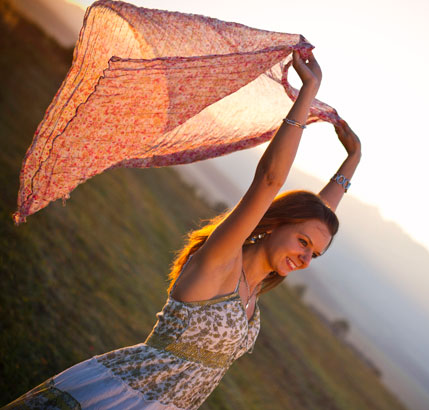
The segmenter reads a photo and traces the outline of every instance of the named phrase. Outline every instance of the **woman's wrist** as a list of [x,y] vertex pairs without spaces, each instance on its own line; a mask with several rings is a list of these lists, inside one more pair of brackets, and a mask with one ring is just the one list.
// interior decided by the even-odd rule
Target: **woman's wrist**
[[361,152],[361,148],[359,147],[352,151],[348,152],[348,159],[349,157],[352,161],[353,160],[358,163],[360,160],[362,155]]
[[[304,124],[305,125],[311,105],[314,99],[317,92],[317,86],[316,88],[309,85],[303,85],[292,107],[284,121],[285,122],[296,126],[300,128],[305,128]],[[296,124],[291,124],[291,122],[294,123]]]
[[312,83],[306,83],[304,84],[303,84],[299,92],[299,95],[311,97],[309,98],[314,99],[319,89],[320,84]]

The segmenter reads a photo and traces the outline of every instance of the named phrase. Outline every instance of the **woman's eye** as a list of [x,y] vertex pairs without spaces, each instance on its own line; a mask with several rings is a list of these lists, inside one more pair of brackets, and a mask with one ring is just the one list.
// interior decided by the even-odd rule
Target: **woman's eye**
[[300,238],[299,240],[304,247],[306,247],[308,244],[306,240]]
[[315,253],[313,253],[312,256],[313,259],[318,258],[316,257],[320,256]]

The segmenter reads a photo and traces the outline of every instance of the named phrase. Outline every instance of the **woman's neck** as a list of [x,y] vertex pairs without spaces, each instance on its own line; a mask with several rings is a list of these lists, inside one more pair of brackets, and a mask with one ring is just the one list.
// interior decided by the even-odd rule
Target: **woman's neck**
[[262,243],[258,243],[254,244],[243,246],[243,267],[251,292],[262,282],[271,271],[270,267],[266,258],[264,247],[263,248]]

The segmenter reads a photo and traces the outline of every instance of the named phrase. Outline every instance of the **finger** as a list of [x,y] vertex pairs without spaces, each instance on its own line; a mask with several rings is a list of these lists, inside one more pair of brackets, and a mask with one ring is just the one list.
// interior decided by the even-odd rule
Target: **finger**
[[351,133],[353,133],[354,135],[354,133],[349,125],[346,121],[342,120],[344,129],[348,132]]
[[340,128],[336,128],[338,129],[335,129],[337,136],[340,141],[340,142],[344,144],[345,142],[349,140],[349,138],[347,134],[344,129]]
[[297,51],[294,51],[293,58],[293,65],[297,72],[302,72],[307,69],[307,67],[305,63]]
[[313,54],[308,59],[308,66],[313,70],[320,70],[320,66],[317,61]]
[[316,59],[312,51],[310,51],[310,53],[308,55],[307,60],[310,61],[315,61]]
[[317,65],[317,60],[313,53],[314,52],[310,52],[308,55],[307,59],[309,63],[316,63]]
[[302,64],[303,62],[303,60],[299,52],[300,51],[294,50],[293,53],[293,59],[294,63],[298,64]]
[[340,130],[344,132],[348,126],[348,125],[344,119],[343,121],[342,117],[337,124],[335,126],[336,130],[338,128]]
[[342,122],[340,121],[341,122],[337,123],[334,127],[337,134],[341,133],[342,135],[344,132],[344,126]]

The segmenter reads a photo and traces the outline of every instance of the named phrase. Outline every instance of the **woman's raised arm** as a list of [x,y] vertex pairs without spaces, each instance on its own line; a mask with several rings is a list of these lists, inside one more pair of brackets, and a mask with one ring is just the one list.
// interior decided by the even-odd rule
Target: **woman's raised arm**
[[251,233],[269,207],[278,192],[283,185],[292,166],[300,141],[303,129],[300,125],[305,124],[308,116],[310,106],[318,91],[322,75],[319,65],[312,54],[305,62],[296,51],[293,55],[293,66],[302,80],[303,85],[296,100],[287,117],[290,122],[284,121],[264,153],[258,164],[252,184],[241,200],[224,221],[213,232],[199,252],[199,257],[203,257],[205,265],[218,266],[231,259],[241,248],[244,242]]
[[334,212],[347,189],[350,181],[360,161],[361,155],[361,144],[359,139],[346,122],[342,120],[335,128],[337,134],[339,139],[348,153],[348,156],[331,180],[322,190],[319,194],[328,204]]

